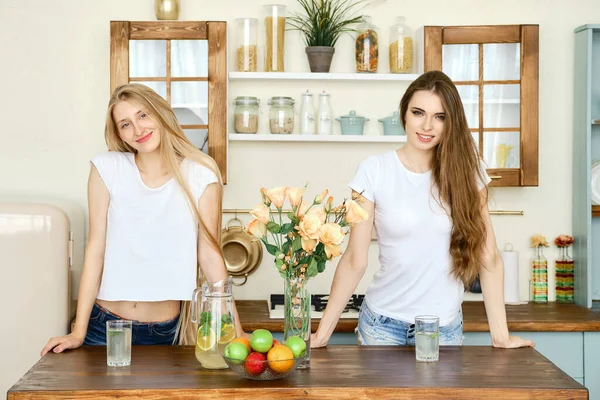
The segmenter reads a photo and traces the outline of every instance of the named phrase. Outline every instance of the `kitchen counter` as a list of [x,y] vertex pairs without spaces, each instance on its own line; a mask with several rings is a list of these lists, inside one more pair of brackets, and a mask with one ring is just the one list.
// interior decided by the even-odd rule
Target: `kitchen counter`
[[[522,305],[506,305],[507,318],[509,330],[513,332],[573,332],[600,331],[600,313],[594,312],[586,308],[572,304],[550,303],[530,303]],[[245,331],[250,332],[256,329],[262,328],[277,332],[283,331],[283,319],[270,319],[267,300],[237,300],[236,304],[242,325]],[[463,302],[463,317],[464,323],[463,328],[465,332],[490,332],[483,302]],[[334,332],[353,332],[357,324],[357,319],[340,319]],[[312,331],[317,329],[319,319],[312,319]]]
[[497,349],[487,346],[441,347],[440,361],[433,363],[416,363],[413,348],[408,347],[352,346],[335,346],[312,350],[311,369],[297,371],[282,379],[274,381],[250,381],[229,370],[203,370],[195,359],[193,347],[171,346],[134,346],[132,350],[132,363],[130,367],[112,368],[106,366],[106,347],[89,346],[59,354],[48,353],[8,391],[8,400],[31,399],[152,399],[165,398],[182,400],[199,398],[208,399],[233,398],[237,399],[290,398],[322,399],[327,398],[364,399],[370,398],[437,399],[459,398],[464,399],[588,399],[588,391],[532,348],[511,350]]

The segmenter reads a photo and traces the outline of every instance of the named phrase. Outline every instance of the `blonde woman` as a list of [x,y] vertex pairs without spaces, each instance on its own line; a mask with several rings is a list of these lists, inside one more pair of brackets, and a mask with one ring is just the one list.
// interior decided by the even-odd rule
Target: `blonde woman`
[[[80,287],[76,319],[70,335],[51,338],[41,352],[42,356],[51,350],[57,353],[83,345],[106,345],[106,320],[125,319],[133,321],[132,344],[193,344],[195,339],[194,329],[190,321],[190,299],[202,272],[208,281],[216,282],[228,277],[220,246],[222,191],[220,172],[214,160],[200,151],[186,138],[169,104],[150,88],[135,83],[118,87],[110,98],[106,120],[105,137],[109,151],[92,158],[88,185],[89,235]],[[236,317],[236,329],[239,336],[244,333]]]
[[400,149],[370,157],[361,163],[350,185],[354,196],[361,196],[370,220],[352,228],[348,246],[336,270],[328,303],[318,329],[311,341],[313,348],[326,345],[347,302],[366,270],[372,228],[377,231],[381,269],[375,276],[367,291],[359,316],[357,338],[361,345],[415,345],[414,317],[423,313],[440,317],[440,344],[461,345],[463,340],[463,325],[461,308],[464,290],[479,273],[493,346],[507,348],[534,346],[532,341],[509,335],[503,297],[503,268],[487,206],[487,186],[490,180],[481,161],[473,138],[469,130],[459,93],[450,79],[441,71],[431,71],[422,75],[409,86],[400,103],[400,115],[407,137],[406,144]]

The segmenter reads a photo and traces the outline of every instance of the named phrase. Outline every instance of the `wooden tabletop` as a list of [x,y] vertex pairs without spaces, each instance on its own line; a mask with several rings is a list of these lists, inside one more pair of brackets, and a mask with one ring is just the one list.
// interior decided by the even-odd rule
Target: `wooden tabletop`
[[257,399],[272,398],[283,399],[298,398],[319,399],[330,398],[363,399],[371,398],[386,399],[396,398],[411,399],[520,399],[524,398],[547,399],[588,399],[588,391],[532,348],[511,350],[497,349],[487,346],[441,347],[439,363],[419,363],[415,361],[414,347],[334,346],[312,350],[311,369],[296,371],[280,380],[270,381],[250,381],[229,370],[203,370],[195,358],[193,347],[169,346],[134,346],[132,352],[132,365],[120,368],[106,367],[106,347],[92,346],[57,354],[50,353],[44,357],[8,391],[8,400],[29,399],[159,399]]
[[[513,332],[533,331],[564,332],[600,331],[600,313],[572,304],[565,304],[550,302],[545,304],[535,303],[530,303],[522,305],[506,305],[507,318],[509,330]],[[283,331],[283,319],[270,319],[267,300],[237,300],[236,304],[243,328],[248,332],[261,328],[277,332]],[[483,302],[468,301],[463,303],[463,315],[464,323],[463,328],[465,332],[489,332],[489,328]],[[340,319],[334,332],[353,332],[357,324],[357,319]],[[318,328],[319,319],[312,319],[312,330],[314,331]]]

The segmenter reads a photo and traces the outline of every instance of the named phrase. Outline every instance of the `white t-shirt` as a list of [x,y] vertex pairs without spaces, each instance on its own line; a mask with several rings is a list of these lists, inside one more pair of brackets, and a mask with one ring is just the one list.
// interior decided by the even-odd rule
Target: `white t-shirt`
[[[133,153],[111,151],[100,154],[91,160],[97,169],[110,194],[107,222],[106,243],[102,279],[97,298],[110,301],[145,301],[190,300],[196,287],[198,227],[197,220],[184,191],[178,184],[174,177],[158,188],[150,188],[145,185],[135,162]],[[191,190],[196,204],[208,185],[218,181],[214,173],[205,167],[186,159],[181,164],[182,173]]]
[[[449,252],[452,225],[450,217],[432,196],[432,172],[416,173],[410,171],[402,164],[395,150],[367,158],[361,163],[354,178],[348,186],[375,204],[374,226],[378,237],[380,269],[376,274],[366,293],[365,300],[375,313],[414,324],[414,316],[426,314],[439,316],[441,325],[447,325],[456,317],[462,304],[464,289],[462,282],[451,275],[451,258]],[[479,182],[479,188],[485,187],[490,180],[482,165],[485,182]],[[437,191],[434,186],[433,193],[437,197]]]

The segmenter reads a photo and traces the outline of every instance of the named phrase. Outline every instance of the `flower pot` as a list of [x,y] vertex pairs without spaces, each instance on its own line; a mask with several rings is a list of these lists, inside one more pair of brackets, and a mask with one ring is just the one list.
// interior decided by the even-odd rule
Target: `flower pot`
[[325,73],[329,72],[332,59],[335,49],[334,47],[320,46],[316,46],[312,47],[306,47],[305,50],[308,57],[309,64],[311,72]]

